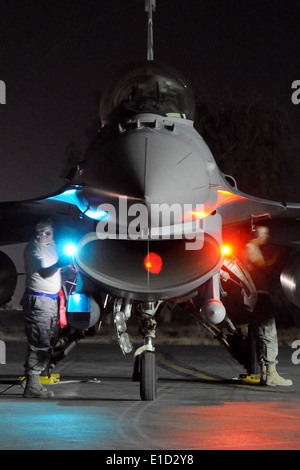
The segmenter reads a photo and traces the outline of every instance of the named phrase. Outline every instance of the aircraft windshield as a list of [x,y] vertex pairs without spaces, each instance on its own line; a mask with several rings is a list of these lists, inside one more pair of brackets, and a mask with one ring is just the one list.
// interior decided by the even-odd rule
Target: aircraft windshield
[[183,79],[176,71],[162,64],[158,64],[152,61],[129,65],[123,70],[117,79],[109,88],[101,100],[101,119],[104,124],[115,121],[117,119],[139,113],[153,113],[165,116],[172,116],[190,119],[194,119],[194,100],[192,92]]

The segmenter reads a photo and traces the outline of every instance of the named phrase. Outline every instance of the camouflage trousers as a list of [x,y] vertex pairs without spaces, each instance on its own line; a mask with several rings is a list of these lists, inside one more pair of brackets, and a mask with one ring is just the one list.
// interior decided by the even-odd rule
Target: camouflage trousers
[[27,337],[28,345],[25,363],[25,375],[39,374],[48,367],[51,354],[57,340],[59,331],[58,318],[58,301],[49,297],[41,296],[37,296],[25,293],[21,302],[23,309],[25,324],[25,332]]
[[274,318],[273,318],[258,322],[251,324],[254,336],[256,341],[258,360],[259,364],[268,364],[277,363],[278,349],[278,343],[276,323]]

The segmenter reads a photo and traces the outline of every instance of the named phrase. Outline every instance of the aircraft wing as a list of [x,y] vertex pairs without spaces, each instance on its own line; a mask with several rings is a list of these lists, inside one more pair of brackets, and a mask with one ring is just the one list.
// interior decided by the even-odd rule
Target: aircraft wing
[[223,226],[242,223],[249,221],[255,222],[264,219],[300,219],[300,203],[288,202],[281,202],[263,199],[240,192],[237,188],[228,189],[228,186],[217,190],[219,194],[218,208],[218,212],[222,217]]
[[269,226],[271,230],[271,240],[273,244],[284,247],[290,246],[294,251],[299,247],[300,233],[300,203],[288,202],[281,202],[263,199],[240,192],[237,188],[227,189],[223,188],[218,190],[220,197],[217,212],[222,216],[222,226],[223,240],[230,243],[230,239],[237,239],[237,230],[241,229],[250,232],[256,224],[264,224]]
[[81,212],[77,206],[69,200],[59,197],[65,192],[65,188],[61,191],[49,196],[34,200],[5,202],[0,203],[0,245],[7,245],[27,242],[32,237],[35,224],[38,218],[43,217],[50,217],[56,229],[59,231],[63,228],[70,233],[77,232],[82,234],[93,228],[93,222],[88,217],[80,218]]

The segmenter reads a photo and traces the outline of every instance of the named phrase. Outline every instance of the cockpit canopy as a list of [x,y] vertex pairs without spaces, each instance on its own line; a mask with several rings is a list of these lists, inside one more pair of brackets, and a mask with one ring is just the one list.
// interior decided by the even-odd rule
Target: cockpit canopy
[[172,116],[185,118],[193,120],[195,106],[193,93],[182,77],[173,69],[168,66],[152,61],[131,64],[125,67],[102,96],[100,107],[100,112],[102,123],[107,124],[113,122],[118,119],[141,113],[154,113],[163,116]]

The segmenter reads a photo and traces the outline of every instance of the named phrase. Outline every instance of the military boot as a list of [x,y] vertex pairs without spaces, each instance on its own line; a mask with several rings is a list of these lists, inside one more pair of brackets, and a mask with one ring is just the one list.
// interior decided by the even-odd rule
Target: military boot
[[276,369],[276,365],[274,364],[270,364],[266,366],[266,385],[269,386],[290,386],[293,384],[291,380],[282,378],[278,373]]
[[35,374],[31,374],[33,375],[28,375],[26,378],[26,385],[24,390],[23,397],[28,398],[49,398],[54,397],[53,391],[49,391],[41,385],[39,375]]
[[[19,385],[24,389],[25,389],[27,382],[27,378],[26,376],[19,379]],[[47,390],[46,388],[42,386],[42,383],[41,385],[41,386],[44,391],[48,391]]]

